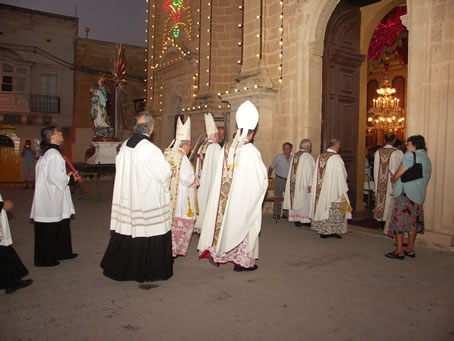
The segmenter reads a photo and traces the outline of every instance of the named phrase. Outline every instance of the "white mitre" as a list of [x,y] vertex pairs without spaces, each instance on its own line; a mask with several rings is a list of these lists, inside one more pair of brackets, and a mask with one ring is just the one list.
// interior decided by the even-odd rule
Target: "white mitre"
[[204,115],[205,125],[206,129],[206,133],[208,137],[217,133],[218,133],[218,129],[215,122],[213,117],[211,113],[209,113]]
[[180,117],[178,117],[177,124],[176,135],[176,139],[177,141],[190,140],[191,138],[191,121],[189,116],[185,123],[186,124],[183,124]]
[[248,100],[240,105],[236,113],[236,121],[238,129],[234,140],[231,145],[227,162],[228,167],[238,167],[239,163],[239,158],[242,147],[245,141],[249,130],[254,130],[258,124],[259,116],[257,109],[253,103]]

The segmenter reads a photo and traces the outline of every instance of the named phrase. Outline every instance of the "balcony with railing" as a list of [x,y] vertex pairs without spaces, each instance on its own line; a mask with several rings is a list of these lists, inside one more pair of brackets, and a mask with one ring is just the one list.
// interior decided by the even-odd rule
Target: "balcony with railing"
[[56,113],[60,113],[60,96],[41,95],[37,95],[33,94],[30,97],[30,112]]

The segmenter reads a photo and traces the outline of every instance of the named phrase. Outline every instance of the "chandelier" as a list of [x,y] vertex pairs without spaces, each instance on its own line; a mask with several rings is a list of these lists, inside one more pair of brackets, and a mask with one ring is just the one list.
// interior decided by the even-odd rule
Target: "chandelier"
[[396,132],[400,129],[404,129],[404,123],[405,119],[404,115],[404,111],[399,105],[400,100],[392,95],[396,94],[396,89],[391,86],[388,78],[385,78],[382,88],[377,89],[378,98],[373,99],[373,104],[368,113],[368,128],[377,129],[382,129],[386,132]]

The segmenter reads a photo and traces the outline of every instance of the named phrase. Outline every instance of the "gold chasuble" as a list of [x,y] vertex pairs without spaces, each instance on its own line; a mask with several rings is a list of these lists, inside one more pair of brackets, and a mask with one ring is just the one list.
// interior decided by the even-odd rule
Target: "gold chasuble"
[[376,204],[375,210],[374,214],[376,219],[383,219],[385,208],[386,196],[388,187],[389,175],[390,177],[389,167],[391,156],[394,151],[396,151],[396,148],[380,148],[379,151],[379,163],[378,178],[376,179],[377,183]]
[[292,163],[290,173],[290,194],[291,208],[293,209],[294,196],[296,180],[296,173],[300,157],[306,152],[304,150],[300,150],[293,155]]
[[182,160],[185,155],[184,151],[180,149],[176,152],[172,153],[172,148],[167,148],[164,152],[165,159],[167,160],[170,165],[172,173],[171,178],[170,187],[171,207],[172,217],[174,216],[177,198],[178,194],[178,190],[180,179],[180,173]]
[[319,162],[317,175],[316,188],[315,202],[314,207],[315,207],[314,212],[316,209],[319,198],[323,181],[324,174],[326,169],[327,162],[330,157],[336,154],[337,153],[329,152],[323,152],[319,157]]

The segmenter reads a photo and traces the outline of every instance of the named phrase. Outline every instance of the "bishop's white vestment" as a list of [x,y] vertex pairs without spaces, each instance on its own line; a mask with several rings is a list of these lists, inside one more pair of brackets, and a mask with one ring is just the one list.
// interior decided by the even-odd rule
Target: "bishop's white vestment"
[[260,152],[251,142],[242,146],[238,162],[229,169],[228,164],[228,155],[231,143],[225,145],[219,160],[209,197],[198,247],[200,257],[210,257],[217,263],[225,263],[230,262],[245,268],[252,268],[255,264],[255,260],[258,256],[259,248],[259,234],[261,229],[262,211],[262,204],[268,185],[267,170],[261,158]]
[[314,160],[311,154],[303,150],[300,150],[292,156],[292,158],[285,188],[283,208],[289,210],[288,220],[291,221],[303,223],[310,223],[309,215],[310,209],[311,189],[315,164]]
[[[186,255],[193,232],[193,228],[196,217],[196,207],[195,188],[198,183],[192,166],[188,158],[181,149],[177,151],[182,155],[174,161],[179,163],[172,166],[172,182],[177,183],[171,187],[171,191],[175,191],[170,195],[175,197],[175,205],[172,217],[171,232],[172,230],[172,253],[173,257],[182,256]],[[169,158],[170,154],[166,154],[166,157]]]
[[216,170],[221,152],[221,148],[218,143],[208,140],[208,145],[205,152],[203,146],[201,146],[200,151],[197,156],[197,165],[196,169],[200,172],[197,175],[199,178],[200,185],[197,191],[198,211],[199,211],[195,226],[195,231],[200,233],[202,228],[207,205],[209,193],[215,178]]
[[312,183],[310,217],[312,220],[312,229],[323,235],[342,234],[347,233],[347,219],[351,219],[351,209],[348,195],[347,174],[344,163],[340,155],[333,150],[328,148],[326,152],[323,153],[318,157]]
[[374,157],[374,173],[375,195],[375,201],[374,218],[378,221],[386,221],[389,215],[393,192],[391,178],[399,167],[404,154],[401,150],[397,149],[391,145],[387,144],[375,152]]

